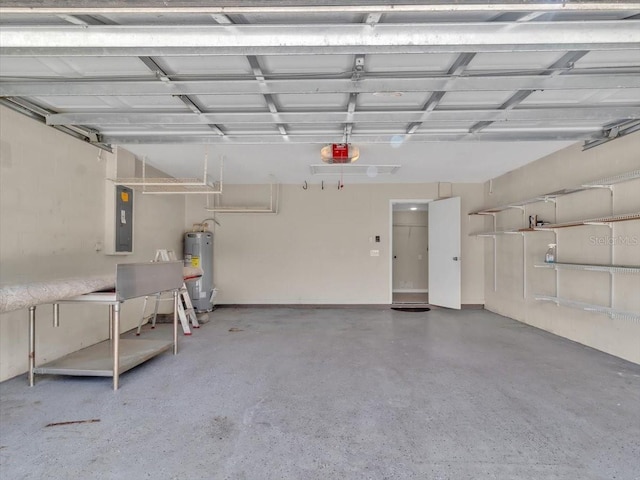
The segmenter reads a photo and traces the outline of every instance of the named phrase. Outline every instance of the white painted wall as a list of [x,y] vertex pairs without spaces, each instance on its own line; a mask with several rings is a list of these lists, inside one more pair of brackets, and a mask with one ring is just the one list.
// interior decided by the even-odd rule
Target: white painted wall
[[[13,284],[69,276],[110,273],[114,271],[116,262],[151,261],[157,248],[172,248],[180,252],[184,221],[184,199],[180,196],[135,196],[135,254],[127,256],[107,256],[95,249],[96,243],[104,241],[105,193],[105,177],[108,154],[104,152],[98,158],[98,149],[0,106],[0,283]],[[37,362],[42,363],[105,339],[108,332],[106,307],[70,305],[61,305],[61,328],[53,328],[51,306],[37,306]],[[27,368],[28,332],[27,310],[0,315],[0,381],[25,372]],[[123,331],[137,325],[142,303],[130,300],[123,306]]]
[[[391,302],[390,241],[390,199],[437,199],[437,184],[406,184],[347,185],[340,192],[333,182],[322,190],[318,182],[309,185],[309,190],[303,190],[302,185],[283,185],[279,215],[249,214],[217,214],[221,226],[214,229],[214,280],[219,292],[217,303],[229,304],[387,304]],[[461,197],[463,215],[460,220],[463,233],[462,244],[462,303],[483,304],[483,245],[467,236],[474,223],[468,220],[466,213],[480,206],[483,201],[483,186],[479,184],[453,184],[453,195]],[[268,186],[225,186],[223,198],[226,205],[240,204],[257,205],[260,199],[268,200]],[[211,215],[203,209],[203,199],[189,198],[187,202],[187,227]],[[369,238],[381,235],[381,243],[370,243]],[[380,257],[370,257],[372,248],[380,251]]]
[[[537,232],[526,234],[525,267],[523,261],[523,239],[518,235],[497,236],[496,278],[497,288],[494,292],[494,260],[492,240],[479,238],[473,241],[485,244],[485,288],[486,308],[578,342],[640,364],[640,323],[623,320],[611,320],[608,316],[537,302],[533,297],[535,293],[556,295],[556,277],[555,272],[533,268],[534,264],[543,261],[547,245],[556,241],[553,233]],[[582,153],[580,144],[570,147],[493,180],[485,185],[486,206],[500,205],[640,168],[640,134],[633,134]],[[558,261],[573,263],[617,264],[640,265],[640,220],[614,224],[613,231],[607,226],[584,226],[557,230]],[[544,220],[559,222],[640,211],[640,180],[613,186],[613,199],[609,189],[588,191],[560,197],[557,202],[557,212],[552,203],[537,203],[526,207],[524,214],[518,210],[510,210],[497,215],[498,229],[525,226],[527,217],[536,214]],[[609,273],[562,271],[558,274],[559,295],[587,303],[609,305],[611,286]],[[613,280],[614,306],[622,310],[640,312],[640,275],[614,275]],[[526,276],[526,296],[523,292],[523,271]],[[612,249],[608,244],[613,237],[618,244]],[[490,230],[489,220],[483,229]]]
[[401,211],[393,213],[393,252],[394,256],[393,265],[393,288],[394,292],[419,290],[426,291],[428,287],[428,211]]

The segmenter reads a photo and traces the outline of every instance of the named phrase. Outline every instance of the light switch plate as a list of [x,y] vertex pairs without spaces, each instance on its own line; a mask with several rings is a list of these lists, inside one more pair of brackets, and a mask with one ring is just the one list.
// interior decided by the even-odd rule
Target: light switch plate
[[380,254],[379,250],[370,250],[370,256],[375,257],[379,257],[379,252]]

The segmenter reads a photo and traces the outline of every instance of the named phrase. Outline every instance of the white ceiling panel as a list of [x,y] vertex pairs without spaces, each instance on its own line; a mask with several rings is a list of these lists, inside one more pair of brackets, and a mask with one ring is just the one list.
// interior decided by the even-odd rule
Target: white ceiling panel
[[442,99],[439,104],[440,107],[466,106],[485,107],[497,107],[506,101],[515,92],[509,91],[506,92],[502,91],[483,91],[481,92],[448,92]]
[[543,90],[534,92],[520,103],[523,105],[552,105],[561,104],[565,105],[570,104],[579,104],[586,100],[591,96],[600,92],[596,90]]
[[121,25],[210,25],[216,23],[210,15],[204,14],[148,14],[144,15],[136,14],[121,14],[113,14],[101,15],[102,18],[108,19],[111,23]]
[[612,91],[604,98],[601,100],[605,103],[623,103],[631,105],[640,105],[640,88],[630,88],[626,89],[621,89]]
[[11,14],[6,13],[2,15],[2,23],[9,25],[68,25],[69,23],[62,18],[54,15],[47,15]]
[[264,96],[260,95],[198,95],[189,97],[197,103],[197,104],[205,109],[214,111],[219,110],[234,110],[257,111],[266,111],[267,107]]
[[640,70],[640,49],[634,50],[621,50],[599,51],[591,51],[575,63],[575,68],[591,68],[614,67],[635,67]]
[[383,109],[390,108],[403,110],[405,109],[416,110],[421,108],[430,96],[431,92],[382,92],[370,94],[359,94],[357,100],[357,106],[367,110],[376,109]]
[[0,74],[4,76],[16,76],[20,75],[31,76],[77,78],[98,76],[102,77],[144,75],[149,75],[149,71],[139,59],[128,57],[111,57],[107,58],[93,57],[4,57],[0,63]]
[[245,56],[187,56],[183,57],[167,56],[154,59],[169,73],[177,75],[214,75],[218,76],[231,75],[245,75],[251,73],[251,68]]
[[183,103],[173,97],[167,96],[143,96],[113,97],[91,96],[44,96],[42,97],[37,97],[38,102],[44,106],[59,112],[80,111],[86,111],[112,109],[123,109],[131,108],[133,109],[168,110],[188,111]]
[[488,133],[507,132],[516,133],[522,131],[528,131],[532,130],[545,131],[549,132],[557,129],[582,131],[597,128],[598,123],[591,121],[572,121],[569,126],[566,121],[559,120],[555,122],[525,121],[496,121],[482,130],[483,132]]
[[354,62],[354,55],[317,55],[303,56],[297,55],[293,56],[271,55],[261,57],[261,64],[265,73],[276,74],[292,74],[301,76],[305,74],[318,74],[317,76],[326,76],[332,74],[339,74],[347,72],[351,72]]
[[233,135],[247,133],[265,133],[270,134],[279,135],[277,127],[275,124],[268,123],[262,124],[257,123],[247,124],[242,124],[236,123],[234,124],[229,124],[225,126],[225,132],[229,135]]
[[318,123],[320,124],[306,125],[287,125],[287,129],[288,133],[295,134],[314,134],[322,132],[322,133],[342,135],[343,131],[343,125],[339,124],[332,124]]
[[470,64],[465,70],[469,72],[488,70],[506,70],[511,72],[522,70],[543,70],[563,56],[556,52],[541,52],[502,52],[480,53],[475,56]]
[[429,23],[458,22],[484,22],[489,21],[499,15],[499,12],[492,11],[487,9],[486,11],[480,11],[459,13],[451,12],[400,12],[386,13],[383,18],[383,22],[388,23],[404,23],[408,24],[415,23]]
[[[251,24],[286,24],[297,23],[302,25],[309,24],[334,24],[357,23],[361,23],[366,15],[359,13],[336,12],[334,13],[289,14],[283,13],[247,13],[241,16]],[[231,18],[233,19],[236,17],[232,15]]]
[[564,12],[560,11],[547,13],[542,15],[535,20],[540,21],[578,21],[613,20],[621,20],[640,13],[638,10],[627,10],[625,11],[610,11],[588,12],[578,12],[574,11],[570,12]]
[[160,135],[169,133],[194,134],[217,135],[212,131],[211,127],[206,124],[199,125],[199,124],[182,125],[178,124],[166,125],[161,124],[159,125],[137,125],[134,127],[123,125],[116,125],[100,126],[100,130],[109,135],[144,134],[154,133]]
[[386,72],[434,72],[443,73],[447,71],[458,56],[454,54],[431,53],[433,54],[419,54],[389,55],[371,54],[366,56],[365,65],[367,72],[375,73]]
[[338,94],[310,94],[306,95],[294,94],[282,94],[274,95],[276,102],[286,110],[290,109],[311,108],[323,110],[342,110],[346,108],[350,95],[337,93]]
[[387,123],[379,122],[373,123],[359,122],[354,126],[353,131],[354,135],[355,134],[381,133],[385,132],[389,134],[399,134],[403,135],[406,131],[406,123]]
[[558,90],[536,91],[520,103],[523,105],[557,105],[580,104],[588,105],[598,103],[602,104],[619,103],[627,105],[640,105],[640,88],[627,88],[629,89],[607,90],[609,91],[595,90]]

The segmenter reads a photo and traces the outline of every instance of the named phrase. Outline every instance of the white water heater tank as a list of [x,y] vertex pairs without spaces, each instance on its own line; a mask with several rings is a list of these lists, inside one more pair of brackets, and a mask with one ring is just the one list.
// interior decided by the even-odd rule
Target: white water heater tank
[[197,312],[209,312],[213,310],[213,305],[211,301],[214,286],[213,281],[213,233],[206,231],[202,232],[186,232],[184,239],[184,262],[185,266],[199,267],[203,270],[203,274],[201,278],[186,283],[189,295],[193,304],[194,308]]

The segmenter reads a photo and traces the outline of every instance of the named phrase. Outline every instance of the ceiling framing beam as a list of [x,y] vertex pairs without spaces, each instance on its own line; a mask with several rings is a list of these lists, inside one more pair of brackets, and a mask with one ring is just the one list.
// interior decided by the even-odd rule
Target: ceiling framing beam
[[[347,107],[347,122],[344,124],[343,143],[350,143],[354,125],[354,118],[353,114],[356,110],[359,92],[350,92]],[[365,73],[365,54],[356,54],[354,60],[351,77],[351,85],[356,85],[362,80]],[[364,23],[370,26],[373,26],[379,23],[382,17],[382,13],[368,13],[364,19]]]
[[[27,116],[41,123],[46,124],[46,117],[49,112],[41,107],[30,103],[23,99],[5,98],[0,98],[0,104],[10,109]],[[91,129],[74,126],[73,127],[61,125],[52,127],[55,129],[82,141],[89,143],[98,148],[111,153],[112,149],[110,145],[103,141],[100,134]]]
[[[451,77],[460,75],[477,54],[468,52],[459,55],[448,70],[447,75]],[[449,89],[448,90],[448,82],[443,89],[433,92],[430,97],[421,109],[424,113],[423,118],[426,119],[429,115],[438,105]],[[407,127],[406,132],[408,134],[413,134],[419,129],[422,124],[422,120],[418,122],[413,122]],[[452,77],[449,81],[453,81]]]
[[[389,123],[422,121],[424,114],[422,110],[392,111],[355,111],[351,113],[343,111],[312,111],[280,112],[275,120],[271,112],[219,112],[213,113],[155,112],[76,112],[52,114],[47,116],[47,125],[139,125],[202,124],[203,122],[213,124],[271,124],[275,122],[283,122],[287,124],[308,124],[364,122],[369,123]],[[603,123],[618,119],[640,119],[640,106],[623,106],[613,105],[605,107],[572,107],[568,106],[545,108],[539,107],[511,109],[458,109],[436,110],[430,112],[429,120],[434,122],[523,121],[551,122],[566,121],[597,121]]]
[[[262,94],[273,119],[276,124],[281,135],[286,136],[287,132],[285,125],[280,116],[278,108],[272,94],[263,92]],[[250,54],[247,59],[258,83],[262,86],[265,80],[264,74],[258,58]]]
[[[159,80],[165,84],[170,84],[171,80],[167,74],[158,64],[155,60],[150,57],[138,57],[144,64],[148,68],[154,73]],[[187,95],[173,95],[185,104],[191,111],[197,115],[199,115],[203,113],[201,108],[196,104],[194,100]],[[217,125],[213,123],[207,123],[208,127],[221,137],[225,135],[221,128]]]
[[640,6],[639,2],[596,1],[505,0],[496,2],[444,2],[440,1],[402,2],[387,2],[344,0],[331,5],[315,0],[299,0],[295,2],[281,2],[271,1],[268,6],[261,0],[215,1],[172,0],[170,5],[165,1],[137,0],[134,6],[130,0],[102,0],[99,7],[92,2],[80,1],[72,1],[62,2],[58,0],[3,0],[3,5],[0,9],[0,14],[91,14],[228,14],[270,13],[274,14],[291,13],[367,13],[430,12],[520,12],[525,11],[538,12],[587,12],[639,10]]
[[4,26],[0,32],[0,54],[10,56],[119,56],[214,55],[343,54],[361,54],[447,52],[544,51],[631,49],[640,49],[640,20],[626,20],[622,21],[556,22],[503,22],[407,24],[349,24],[345,25],[323,24],[305,25],[304,29],[296,25],[289,25],[133,26]]
[[[460,53],[447,72],[451,79],[444,88],[433,92],[428,100],[425,104],[422,109],[426,114],[422,117],[426,120],[431,112],[437,107],[444,97],[450,90],[449,86],[456,78],[460,76],[476,56],[476,52]],[[526,22],[534,19],[543,14],[543,12],[532,12],[524,14],[518,13],[515,16],[515,22]],[[421,126],[423,122],[414,122],[407,127],[406,134],[414,134]],[[503,13],[491,21],[498,22],[505,16],[513,16],[513,13]]]
[[603,130],[601,138],[585,141],[583,148],[584,151],[614,140],[632,133],[640,131],[640,119],[638,120],[623,122],[607,127]]
[[[163,133],[155,135],[105,135],[104,140],[114,144],[180,144],[184,143],[201,144],[287,144],[291,143],[314,144],[340,143],[342,134],[325,134],[321,133],[305,134],[289,134],[287,141],[280,135],[258,135],[254,134],[240,135],[230,135],[223,137],[202,134],[196,135],[179,134],[169,135]],[[489,131],[479,132],[474,135],[469,135],[466,130],[459,132],[418,133],[410,136],[405,136],[404,140],[413,143],[458,141],[490,141],[494,142],[539,141],[579,141],[589,139],[600,133],[600,128],[594,129],[585,128],[565,131],[552,131],[548,130],[534,131]],[[396,145],[403,139],[401,134],[396,135],[384,134],[353,134],[352,142],[379,144]]]
[[[279,121],[278,115],[279,111],[274,98],[272,94],[265,91],[265,77],[259,58],[254,55],[248,55],[246,58],[251,68],[260,89],[260,93],[263,97],[275,121],[280,134],[286,137],[287,134],[286,125]],[[223,25],[245,24],[247,23],[242,16],[235,22],[226,15],[219,14],[215,14],[211,16],[217,23]]]
[[[81,96],[85,95],[112,96],[195,95],[251,95],[267,93],[272,94],[370,93],[417,92],[425,92],[544,90],[609,89],[640,88],[640,68],[636,68],[632,73],[578,73],[574,70],[571,74],[554,76],[528,75],[502,75],[498,72],[474,76],[427,76],[418,72],[405,72],[408,78],[376,77],[366,76],[355,83],[351,78],[337,79],[303,78],[279,79],[266,79],[258,84],[254,79],[222,80],[207,79],[187,80],[172,80],[161,82],[142,77],[138,79],[118,79],[100,78],[31,80],[27,78],[0,80],[0,96]],[[163,80],[164,76],[160,74],[156,77]]]
[[[589,51],[576,51],[574,52],[568,52],[542,72],[540,75],[558,76],[573,68],[574,63],[586,55]],[[535,90],[527,89],[522,89],[516,92],[499,107],[499,110],[508,110],[512,109],[523,101],[532,94],[533,94]],[[492,124],[492,121],[481,121],[470,128],[470,132],[473,133],[481,130]]]

